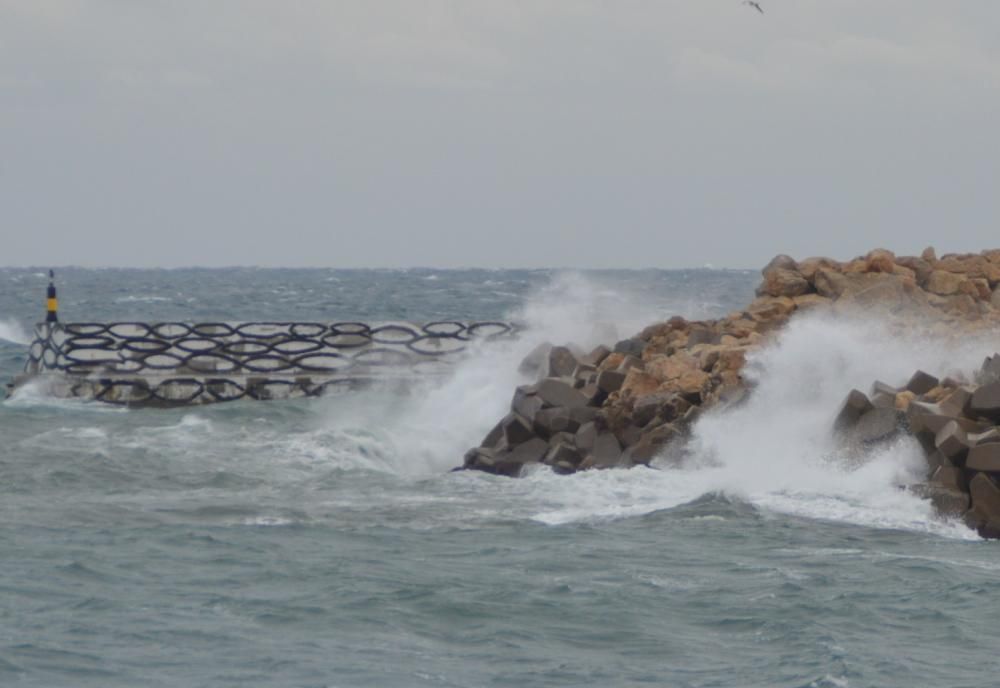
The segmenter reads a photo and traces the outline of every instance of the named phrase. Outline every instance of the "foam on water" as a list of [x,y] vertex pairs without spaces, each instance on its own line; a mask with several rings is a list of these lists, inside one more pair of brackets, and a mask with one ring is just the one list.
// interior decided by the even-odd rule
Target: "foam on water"
[[907,437],[862,457],[844,455],[831,432],[832,420],[845,396],[854,387],[867,390],[876,378],[901,386],[918,367],[936,374],[970,374],[992,348],[989,340],[970,340],[958,349],[921,339],[892,337],[876,322],[855,319],[806,316],[794,320],[774,346],[761,350],[749,360],[745,373],[755,387],[749,402],[737,407],[708,414],[695,425],[688,457],[679,469],[578,475],[567,481],[566,505],[535,515],[544,523],[564,523],[582,519],[627,516],[673,507],[707,494],[722,493],[766,510],[799,516],[868,526],[932,532],[958,538],[977,537],[960,523],[938,520],[928,502],[900,488],[923,479],[924,462],[918,445]]

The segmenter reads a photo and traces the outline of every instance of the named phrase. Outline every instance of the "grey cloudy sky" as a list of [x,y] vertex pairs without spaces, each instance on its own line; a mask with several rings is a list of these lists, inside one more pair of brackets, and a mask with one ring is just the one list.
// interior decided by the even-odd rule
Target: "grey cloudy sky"
[[104,0],[0,0],[0,264],[372,266],[759,267],[777,252],[846,258],[878,245],[910,253],[932,243],[941,252],[1000,246],[1000,1],[977,0],[762,0],[764,17],[736,0]]

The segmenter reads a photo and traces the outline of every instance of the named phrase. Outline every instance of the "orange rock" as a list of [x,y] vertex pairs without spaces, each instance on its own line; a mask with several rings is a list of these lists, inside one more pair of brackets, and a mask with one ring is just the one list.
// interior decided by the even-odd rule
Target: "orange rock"
[[922,258],[914,257],[898,257],[896,260],[897,265],[913,271],[917,284],[924,285],[926,281],[933,269],[930,263]]
[[865,273],[869,271],[868,266],[868,262],[863,256],[852,260],[845,264],[844,264],[842,272],[846,274],[855,273]]
[[619,392],[622,398],[628,398],[641,397],[653,393],[660,385],[660,381],[643,371],[637,368],[632,368],[628,372]]
[[834,299],[838,298],[848,288],[848,280],[846,276],[840,272],[829,268],[819,268],[815,276],[815,286],[818,293],[823,296]]
[[903,392],[897,393],[895,397],[895,408],[903,411],[907,410],[910,404],[917,396],[913,391],[904,391]]
[[984,278],[973,278],[968,281],[970,285],[973,289],[974,293],[969,294],[983,301],[990,301],[992,294],[988,281]]
[[720,351],[717,368],[721,372],[742,370],[746,362],[746,348],[731,348]]
[[962,284],[969,280],[965,275],[943,270],[936,269],[930,274],[925,288],[932,293],[944,296],[952,295],[960,292]]
[[600,370],[615,370],[623,363],[625,356],[621,353],[611,353],[602,361],[599,367]]
[[748,311],[753,319],[757,321],[769,321],[784,318],[791,314],[795,309],[795,304],[793,300],[786,296],[779,296],[775,297],[761,296],[753,301],[749,306]]
[[764,272],[764,280],[757,290],[757,294],[776,297],[788,296],[786,297],[796,296],[807,293],[811,287],[808,281],[797,271],[783,268],[773,268]]
[[675,387],[680,393],[688,395],[695,394],[701,394],[707,390],[711,376],[706,372],[699,370],[690,370],[675,381]]
[[816,294],[806,294],[794,298],[793,301],[796,309],[801,310],[812,309],[812,308],[829,306],[832,302],[829,298]]
[[866,272],[872,272],[893,273],[895,266],[895,254],[885,249],[876,249],[869,252],[865,257],[866,263]]
[[646,363],[646,372],[661,382],[679,378],[691,370],[700,369],[700,365],[698,360],[686,352],[679,352],[671,356],[660,356]]
[[797,263],[797,270],[805,279],[811,283],[814,281],[817,271],[821,268],[826,268],[838,271],[842,268],[839,262],[825,257],[811,257]]

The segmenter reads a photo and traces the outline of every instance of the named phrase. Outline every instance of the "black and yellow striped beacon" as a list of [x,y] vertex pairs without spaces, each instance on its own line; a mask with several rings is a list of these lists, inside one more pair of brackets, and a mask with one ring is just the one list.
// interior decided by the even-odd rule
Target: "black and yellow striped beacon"
[[54,271],[50,268],[49,273],[50,279],[47,290],[47,309],[46,322],[51,323],[58,322],[58,318],[57,314],[58,308],[57,292],[54,283]]

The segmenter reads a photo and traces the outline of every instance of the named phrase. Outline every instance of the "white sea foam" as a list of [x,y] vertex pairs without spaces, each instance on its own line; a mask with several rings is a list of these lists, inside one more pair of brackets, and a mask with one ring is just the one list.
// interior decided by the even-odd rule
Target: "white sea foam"
[[12,319],[0,319],[0,340],[22,345],[28,345],[30,342],[30,337],[23,327],[16,321]]
[[518,372],[519,362],[542,341],[559,344],[572,342],[585,350],[632,334],[656,316],[642,310],[639,295],[622,294],[591,282],[576,273],[561,274],[510,318],[522,324],[526,330],[517,340],[480,345],[443,381],[430,382],[403,398],[379,389],[331,402],[326,429],[348,432],[361,427],[372,431],[364,434],[367,451],[360,452],[359,461],[365,468],[373,467],[373,444],[385,470],[410,475],[438,474],[460,464],[465,450],[478,444],[491,427],[507,413],[514,388],[529,381]]
[[724,493],[768,511],[868,526],[932,532],[953,537],[973,538],[972,532],[956,522],[938,520],[929,503],[899,488],[920,479],[924,465],[917,444],[905,438],[860,460],[841,454],[830,431],[832,419],[847,393],[853,386],[866,390],[876,378],[902,385],[918,367],[934,374],[970,374],[993,346],[987,339],[971,340],[958,349],[923,339],[892,337],[874,321],[808,316],[793,321],[775,345],[762,350],[750,359],[746,373],[755,387],[751,400],[739,407],[708,414],[695,426],[688,459],[682,468],[631,478],[629,473],[582,476],[566,495],[567,505],[539,513],[535,518],[546,523],[562,523],[582,519],[633,515],[678,505],[709,493]]

